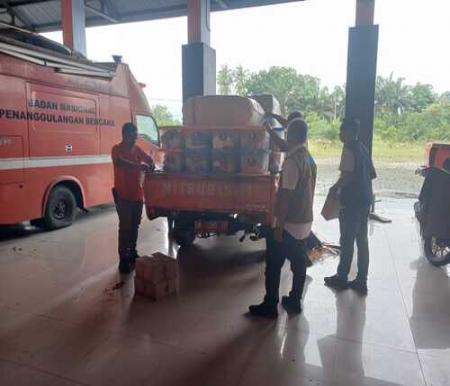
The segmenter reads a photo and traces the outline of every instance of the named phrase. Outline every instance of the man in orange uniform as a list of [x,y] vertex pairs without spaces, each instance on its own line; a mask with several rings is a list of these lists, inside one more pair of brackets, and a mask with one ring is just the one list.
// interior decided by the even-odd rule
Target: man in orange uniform
[[122,141],[112,148],[112,157],[114,168],[114,183],[113,194],[119,219],[119,236],[118,248],[120,260],[119,267],[120,272],[126,274],[131,272],[134,267],[135,259],[139,257],[136,248],[139,227],[142,215],[143,203],[143,190],[141,184],[141,176],[143,172],[150,172],[154,170],[154,163],[151,157],[144,152],[140,147],[136,145],[137,135],[137,129],[135,125],[131,123],[125,123],[122,128]]

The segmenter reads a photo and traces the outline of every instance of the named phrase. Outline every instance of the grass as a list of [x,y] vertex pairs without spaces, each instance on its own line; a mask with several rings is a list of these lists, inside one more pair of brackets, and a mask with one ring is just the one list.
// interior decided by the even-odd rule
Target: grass
[[[424,161],[425,143],[389,143],[376,139],[373,143],[373,156],[374,160],[390,162],[413,162],[420,166]],[[342,150],[342,143],[335,141],[328,141],[311,139],[309,142],[309,147],[311,152],[314,157],[319,159],[334,158],[339,158]]]

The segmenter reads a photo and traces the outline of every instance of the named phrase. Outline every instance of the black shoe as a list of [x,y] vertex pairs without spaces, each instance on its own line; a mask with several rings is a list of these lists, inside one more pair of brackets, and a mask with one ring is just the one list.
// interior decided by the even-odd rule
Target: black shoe
[[325,285],[339,291],[344,290],[349,288],[349,284],[347,280],[344,280],[340,278],[336,275],[328,277],[324,278]]
[[134,267],[133,261],[129,259],[120,259],[119,265],[118,268],[120,273],[123,274],[129,274],[133,271]]
[[277,319],[278,315],[277,305],[272,305],[264,302],[258,305],[253,305],[249,306],[249,311],[251,315],[256,316],[272,319]]
[[355,280],[349,282],[349,287],[359,294],[365,296],[369,293],[368,292],[367,282],[359,279],[355,279]]
[[291,296],[283,296],[282,299],[282,304],[288,313],[300,314],[302,311],[302,307],[300,301],[290,297]]

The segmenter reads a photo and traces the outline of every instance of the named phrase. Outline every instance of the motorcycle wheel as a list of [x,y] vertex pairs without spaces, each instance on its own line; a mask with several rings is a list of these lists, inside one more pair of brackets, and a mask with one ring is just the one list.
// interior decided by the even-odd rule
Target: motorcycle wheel
[[447,241],[442,241],[432,236],[424,238],[424,247],[425,255],[429,262],[435,266],[442,266],[450,263],[450,245]]

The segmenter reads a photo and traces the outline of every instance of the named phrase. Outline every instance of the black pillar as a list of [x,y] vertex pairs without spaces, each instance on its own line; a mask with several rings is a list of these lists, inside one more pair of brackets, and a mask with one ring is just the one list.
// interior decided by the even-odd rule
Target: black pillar
[[357,118],[361,124],[360,139],[368,148],[371,153],[372,145],[374,118],[374,107],[376,75],[378,43],[378,34],[379,30],[377,25],[359,25],[350,29],[349,34],[348,61],[346,91],[346,118]]
[[193,96],[204,95],[214,95],[216,92],[216,54],[214,49],[210,47],[210,4],[211,0],[187,0],[188,14],[188,44],[182,46],[182,57],[183,101]]
[[216,95],[216,54],[215,50],[205,43],[197,42],[183,45],[182,50],[182,62],[183,96],[183,101],[193,96],[204,95]]

